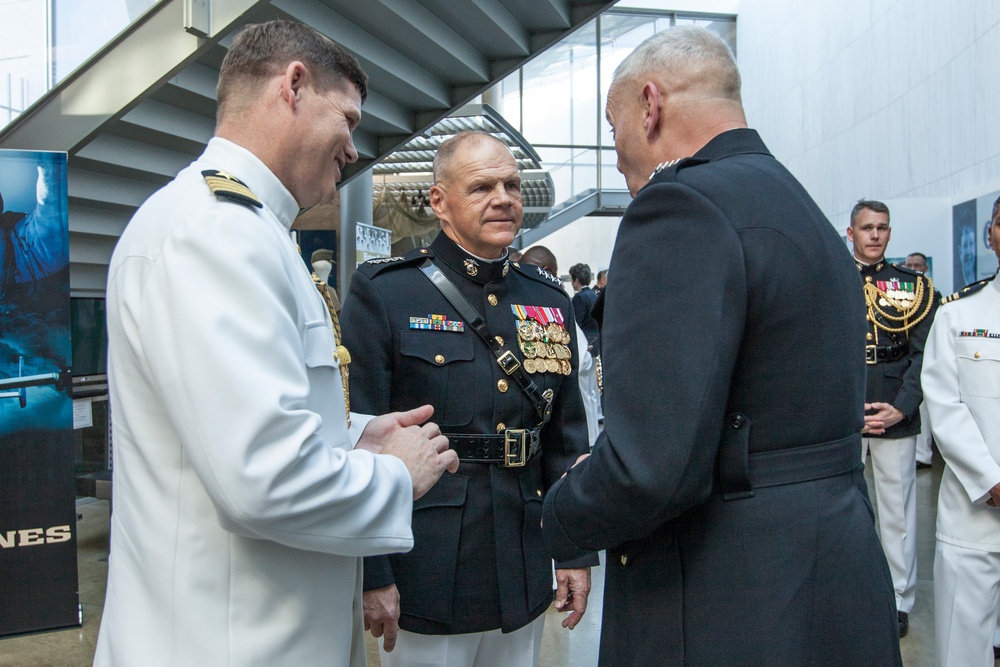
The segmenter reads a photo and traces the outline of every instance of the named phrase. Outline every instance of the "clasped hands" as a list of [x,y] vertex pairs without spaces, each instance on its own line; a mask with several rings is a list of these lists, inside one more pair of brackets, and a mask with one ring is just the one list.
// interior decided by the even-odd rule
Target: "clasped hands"
[[[890,404],[883,402],[865,403],[864,426],[862,430],[862,435],[880,435],[884,434],[886,430],[901,421],[905,415],[899,410]],[[866,414],[870,410],[876,410],[875,414]]]

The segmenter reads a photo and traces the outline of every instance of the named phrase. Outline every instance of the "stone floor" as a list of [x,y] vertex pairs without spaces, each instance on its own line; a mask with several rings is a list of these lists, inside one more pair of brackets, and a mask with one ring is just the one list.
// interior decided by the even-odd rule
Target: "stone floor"
[[[0,667],[86,667],[91,665],[104,599],[104,589],[107,572],[108,502],[82,498],[78,503],[78,556],[83,624],[81,628],[0,639]],[[932,563],[933,559],[937,488],[940,481],[942,463],[938,457],[933,468],[918,472],[918,553],[919,579],[916,603],[910,618],[910,633],[900,642],[905,667],[932,667],[934,663]],[[587,615],[573,632],[566,631],[559,625],[562,614],[549,609],[539,667],[592,667],[596,665],[600,626],[603,567],[594,572],[594,592]],[[369,664],[376,667],[380,663],[373,641],[369,643]]]

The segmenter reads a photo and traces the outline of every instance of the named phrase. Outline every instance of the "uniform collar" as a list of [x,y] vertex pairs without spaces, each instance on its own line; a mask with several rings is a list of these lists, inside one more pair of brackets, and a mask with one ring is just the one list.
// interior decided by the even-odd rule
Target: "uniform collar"
[[199,161],[225,171],[244,183],[278,219],[286,228],[290,228],[300,209],[294,197],[282,183],[256,155],[239,145],[221,137],[212,137]]
[[502,258],[495,260],[484,260],[469,253],[453,241],[441,231],[432,243],[430,247],[435,256],[457,273],[476,283],[485,284],[503,280],[509,272],[509,263],[506,252]]
[[872,264],[867,264],[859,260],[855,256],[854,260],[858,270],[863,275],[868,275],[880,272],[884,269],[887,263],[884,257]]

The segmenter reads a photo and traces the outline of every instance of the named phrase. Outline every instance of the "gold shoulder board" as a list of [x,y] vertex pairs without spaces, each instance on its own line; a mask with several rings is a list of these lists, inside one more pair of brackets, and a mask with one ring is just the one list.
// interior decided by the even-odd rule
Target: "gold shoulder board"
[[215,196],[253,207],[262,208],[262,204],[256,196],[243,182],[226,172],[218,170],[206,170],[201,172],[211,191]]

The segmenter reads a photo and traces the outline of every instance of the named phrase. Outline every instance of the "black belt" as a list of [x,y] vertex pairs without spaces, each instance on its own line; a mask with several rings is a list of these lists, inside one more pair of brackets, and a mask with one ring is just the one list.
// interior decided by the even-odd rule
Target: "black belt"
[[522,467],[540,450],[540,429],[510,429],[497,434],[443,434],[448,438],[450,448],[457,453],[460,461],[483,463],[500,463],[504,467]]
[[766,452],[752,453],[748,452],[750,421],[744,414],[732,413],[724,432],[719,451],[719,481],[721,490],[726,501],[752,497],[754,489],[806,482],[846,474],[860,465],[861,435],[856,433],[834,441]]
[[866,362],[871,365],[881,362],[888,362],[895,361],[904,357],[908,352],[908,345],[902,344],[903,345],[884,346],[866,345],[865,350]]

